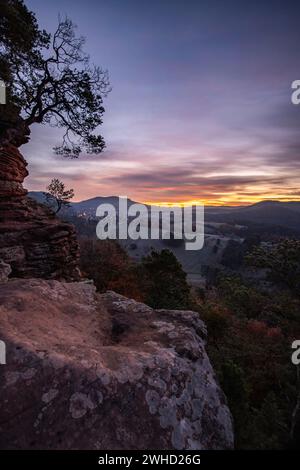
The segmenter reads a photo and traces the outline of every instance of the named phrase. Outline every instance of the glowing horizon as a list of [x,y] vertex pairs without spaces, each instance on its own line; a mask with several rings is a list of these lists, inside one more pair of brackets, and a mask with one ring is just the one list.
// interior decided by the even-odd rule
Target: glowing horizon
[[149,205],[165,206],[176,207],[182,207],[186,206],[199,205],[220,207],[225,206],[223,207],[230,206],[235,207],[252,205],[261,202],[273,201],[280,202],[300,202],[300,197],[296,198],[289,199],[291,198],[281,198],[271,197],[269,198],[262,198],[264,199],[256,198],[251,199],[253,200],[244,201],[238,200],[240,201],[228,201],[230,200],[222,201],[200,200],[183,201],[179,202],[162,201],[164,202],[156,201],[137,201],[144,204]]

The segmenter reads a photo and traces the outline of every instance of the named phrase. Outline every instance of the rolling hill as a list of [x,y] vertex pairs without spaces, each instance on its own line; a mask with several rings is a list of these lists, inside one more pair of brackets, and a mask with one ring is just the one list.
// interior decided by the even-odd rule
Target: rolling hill
[[[268,226],[278,226],[300,232],[300,202],[293,201],[289,202],[271,201],[264,201],[248,206],[205,206],[205,218],[206,222],[212,222],[245,225],[249,223],[254,224],[262,224]],[[95,217],[97,207],[101,204],[105,203],[109,203],[118,209],[118,196],[110,196],[108,197],[96,197],[78,202],[71,202],[69,208],[65,208],[64,211],[70,214],[83,216],[89,218]],[[45,197],[43,192],[29,192],[29,196],[41,203],[45,203]],[[128,199],[128,205],[134,204],[134,201]]]

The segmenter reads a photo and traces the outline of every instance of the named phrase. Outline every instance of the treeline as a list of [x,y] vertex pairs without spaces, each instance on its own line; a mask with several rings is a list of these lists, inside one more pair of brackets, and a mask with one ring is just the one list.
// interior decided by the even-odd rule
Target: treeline
[[88,238],[81,238],[81,270],[86,277],[92,278],[99,292],[104,292],[108,290],[114,290],[123,295],[146,303],[154,308],[187,309],[190,304],[190,288],[186,279],[186,274],[174,254],[166,249],[158,253],[154,251],[139,263],[134,262],[117,242],[112,240],[99,241]]

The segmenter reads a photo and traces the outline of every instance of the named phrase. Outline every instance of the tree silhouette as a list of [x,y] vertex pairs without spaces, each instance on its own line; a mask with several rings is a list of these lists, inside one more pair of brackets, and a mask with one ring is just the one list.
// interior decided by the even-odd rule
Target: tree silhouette
[[84,151],[88,153],[100,153],[105,145],[104,139],[97,131],[97,127],[102,124],[102,117],[104,112],[103,99],[110,90],[107,71],[90,63],[89,56],[82,50],[85,42],[84,37],[77,37],[75,33],[76,27],[69,18],[59,19],[58,27],[53,35],[39,29],[34,14],[27,9],[22,0],[0,0],[1,15],[0,22],[0,77],[7,85],[8,106],[2,104],[0,109],[2,125],[2,139],[19,146],[27,141],[31,124],[40,123],[60,127],[65,129],[62,143],[54,148],[57,153],[68,157],[77,157]]
[[[65,184],[56,178],[51,180],[50,184],[47,187],[47,192],[44,193],[46,197],[47,202],[49,205],[51,207],[55,210],[55,213],[59,212],[63,206],[70,206],[70,201],[74,196],[74,189],[65,190]],[[54,205],[57,209],[54,209]]]
[[189,308],[190,302],[190,288],[186,279],[186,274],[183,270],[181,265],[174,254],[169,249],[164,249],[160,252],[153,251],[142,260],[142,266],[148,279],[146,303],[154,308],[183,309]]

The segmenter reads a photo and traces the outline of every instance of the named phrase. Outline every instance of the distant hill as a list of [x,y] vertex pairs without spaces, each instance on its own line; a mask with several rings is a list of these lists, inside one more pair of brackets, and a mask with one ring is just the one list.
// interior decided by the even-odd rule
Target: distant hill
[[[262,224],[268,226],[278,226],[298,231],[300,231],[300,202],[261,201],[261,202],[247,206],[205,206],[205,218],[206,222],[213,222],[244,225],[248,223],[257,224]],[[83,216],[89,218],[95,217],[97,207],[101,204],[105,203],[109,203],[118,209],[119,199],[117,196],[110,196],[108,197],[97,197],[77,202],[71,202],[70,207],[64,209],[64,213]],[[29,192],[29,196],[41,203],[45,203],[45,197],[43,192]],[[128,199],[128,207],[135,202]]]
[[[72,203],[71,206],[74,212],[79,215],[85,215],[89,217],[95,217],[96,211],[98,206],[102,204],[109,204],[113,205],[118,210],[119,202],[119,197],[115,196],[110,196],[108,197],[97,197],[79,202]],[[127,205],[129,206],[136,203],[128,198]]]
[[[70,202],[70,206],[62,209],[63,214],[84,216],[90,218],[95,217],[97,208],[100,204],[112,204],[117,210],[119,205],[119,197],[115,196],[109,196],[107,197],[96,197],[78,202]],[[28,193],[28,196],[34,199],[38,202],[43,204],[47,204],[46,198],[44,192],[38,191],[32,191]],[[128,206],[136,203],[128,198]]]
[[45,197],[44,192],[40,191],[29,191],[28,194],[28,196],[34,199],[38,202],[40,203],[44,203],[46,202],[46,198]]
[[247,206],[222,209],[221,207],[214,211],[210,210],[206,210],[206,220],[211,221],[245,225],[250,222],[252,223],[284,227],[295,230],[300,231],[300,202],[263,201],[252,205]]

